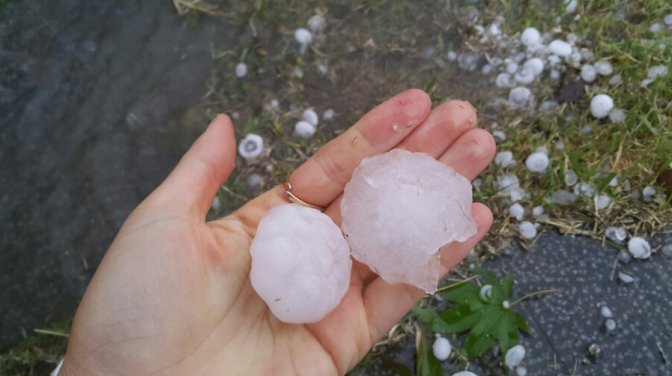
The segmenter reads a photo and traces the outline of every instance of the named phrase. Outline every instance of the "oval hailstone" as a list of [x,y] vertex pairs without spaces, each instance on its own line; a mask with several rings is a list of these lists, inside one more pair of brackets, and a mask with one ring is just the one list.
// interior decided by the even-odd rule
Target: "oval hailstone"
[[441,269],[437,253],[440,248],[455,241],[463,242],[476,233],[476,226],[471,216],[472,188],[469,181],[444,164],[425,154],[395,149],[389,152],[363,160],[346,186],[341,204],[342,226],[354,258],[366,264],[389,283],[407,283],[429,292],[435,292]]
[[613,70],[613,68],[612,64],[605,60],[598,60],[594,65],[594,67],[597,73],[603,76],[607,76],[612,74]]
[[604,94],[600,94],[592,98],[590,105],[590,110],[593,117],[600,119],[607,117],[610,111],[614,108],[614,104],[613,99],[608,95]]
[[294,134],[299,137],[306,139],[310,138],[315,134],[316,130],[315,126],[314,126],[310,123],[306,121],[300,121],[295,124]]
[[530,172],[537,173],[545,173],[548,167],[550,162],[548,157],[546,153],[542,152],[536,152],[529,155],[525,163],[527,168]]
[[597,75],[597,71],[593,65],[588,64],[584,64],[582,67],[580,75],[583,81],[590,83],[594,81],[596,79]]
[[509,216],[516,219],[516,220],[521,221],[524,217],[525,211],[524,207],[520,204],[519,203],[515,203],[509,207]]
[[505,356],[505,363],[509,368],[513,368],[517,366],[521,363],[524,358],[526,354],[525,348],[521,345],[517,345],[510,348],[507,352]]
[[613,314],[611,310],[606,306],[602,306],[600,309],[600,313],[602,317],[607,318],[612,318]]
[[532,27],[528,27],[522,32],[521,37],[521,41],[523,45],[528,46],[535,46],[541,42],[541,35],[537,28]]
[[266,303],[274,315],[283,322],[292,323],[311,323],[319,321],[337,306],[349,288],[351,265],[348,245],[337,225],[326,215],[317,210],[294,204],[285,204],[274,207],[259,223],[256,234],[251,246],[252,263],[250,277],[253,288]]
[[572,46],[568,43],[562,40],[556,39],[549,44],[549,48],[552,54],[556,55],[560,57],[568,57],[572,52]]
[[543,72],[544,68],[544,63],[542,59],[536,57],[528,60],[524,63],[523,68],[526,68],[533,72],[534,75],[537,76],[541,74]]
[[518,229],[521,236],[525,239],[531,239],[535,238],[537,234],[537,230],[535,225],[532,223],[528,221],[523,221],[518,225]]
[[640,237],[632,237],[628,242],[628,250],[634,258],[641,259],[648,259],[651,255],[651,247],[649,243],[644,239]]
[[241,140],[238,147],[238,151],[241,157],[247,161],[245,162],[253,162],[262,155],[264,150],[263,143],[263,138],[258,135],[253,133],[249,133]]
[[438,360],[442,361],[448,359],[452,351],[451,345],[448,339],[439,336],[435,340],[432,346],[432,350],[434,355]]
[[295,30],[294,35],[295,40],[298,42],[301,48],[300,49],[301,54],[305,53],[309,44],[311,43],[312,39],[312,33],[308,30],[304,28],[299,28]]
[[237,64],[235,68],[235,74],[237,78],[242,78],[246,76],[248,70],[246,64],[242,62],[241,62]]
[[302,120],[303,120],[309,123],[315,127],[319,124],[319,117],[316,112],[312,109],[306,109],[302,114]]

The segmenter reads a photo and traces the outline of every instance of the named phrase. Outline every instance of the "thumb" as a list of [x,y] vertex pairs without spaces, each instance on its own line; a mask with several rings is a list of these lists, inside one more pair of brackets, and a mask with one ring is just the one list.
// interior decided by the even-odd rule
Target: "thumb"
[[166,179],[147,199],[147,204],[178,215],[186,215],[200,219],[204,218],[218,189],[228,178],[235,167],[236,159],[236,148],[234,131],[230,119],[225,115],[218,115],[210,124],[204,133],[198,138]]

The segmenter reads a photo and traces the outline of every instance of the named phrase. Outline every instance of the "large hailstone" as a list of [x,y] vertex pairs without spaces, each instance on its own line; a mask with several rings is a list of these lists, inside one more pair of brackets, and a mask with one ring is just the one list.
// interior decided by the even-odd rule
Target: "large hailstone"
[[349,288],[351,265],[348,245],[337,225],[326,215],[317,210],[294,204],[285,204],[274,207],[259,223],[256,234],[251,246],[252,265],[250,275],[252,286],[277,318],[286,323],[311,323],[319,321],[337,306]]
[[366,264],[389,283],[407,283],[429,292],[435,292],[442,267],[437,252],[442,247],[453,242],[463,242],[476,233],[476,225],[471,215],[472,189],[469,181],[444,164],[425,154],[395,149],[387,153],[363,160],[346,186],[341,204],[342,228],[350,245],[353,257]]

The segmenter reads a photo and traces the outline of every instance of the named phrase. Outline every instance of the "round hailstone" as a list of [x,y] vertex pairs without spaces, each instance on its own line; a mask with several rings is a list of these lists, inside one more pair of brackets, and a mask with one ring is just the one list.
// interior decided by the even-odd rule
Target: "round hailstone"
[[530,222],[528,221],[523,221],[518,225],[518,229],[521,236],[525,239],[532,239],[536,237],[537,233],[536,226]]
[[319,122],[319,118],[316,112],[312,109],[306,109],[302,114],[302,120],[303,120],[309,123],[315,127],[317,127],[317,126]]
[[612,64],[605,60],[598,60],[594,65],[594,67],[597,73],[603,76],[611,75],[613,71],[613,69]]
[[496,130],[491,133],[497,142],[501,142],[505,141],[507,137],[505,132],[498,130]]
[[611,240],[618,243],[623,243],[625,240],[627,236],[627,232],[625,228],[623,227],[615,227],[611,226],[606,228],[605,232],[605,236]]
[[560,73],[559,71],[554,69],[555,70],[551,70],[549,77],[553,80],[558,80],[560,77]]
[[664,16],[663,20],[665,24],[669,26],[672,25],[672,13]]
[[294,134],[299,137],[306,139],[310,138],[315,134],[316,130],[315,126],[314,126],[310,123],[306,121],[300,121],[295,124]]
[[549,159],[545,152],[536,152],[529,155],[525,163],[527,168],[530,172],[537,173],[545,173],[549,165]]
[[525,356],[526,352],[525,348],[521,345],[517,345],[510,348],[507,352],[505,356],[505,363],[507,367],[512,368],[516,367],[521,363]]
[[538,45],[541,41],[541,35],[537,28],[531,27],[527,27],[522,33],[520,38],[523,45],[528,46],[533,46]]
[[608,116],[609,116],[610,121],[614,122],[615,123],[621,123],[625,122],[626,118],[626,114],[624,110],[619,108],[616,108],[611,111],[610,111]]
[[241,140],[238,147],[238,151],[241,157],[247,162],[252,162],[259,158],[264,152],[263,139],[262,137],[258,135],[253,133],[249,133]]
[[487,285],[482,286],[479,291],[479,298],[483,301],[487,302],[491,300],[492,298],[492,294],[493,286],[489,284],[485,284]]
[[544,210],[543,206],[536,206],[532,209],[532,213],[533,217],[538,218],[544,215]]
[[640,237],[632,237],[628,242],[628,250],[634,258],[641,259],[648,259],[651,255],[651,247],[649,243],[644,239]]
[[648,69],[647,74],[647,75],[650,79],[654,79],[660,76],[665,76],[668,72],[668,67],[664,65],[658,65],[652,67]]
[[509,215],[519,221],[523,219],[525,212],[525,210],[522,205],[518,203],[515,203],[509,207]]
[[495,164],[498,166],[506,168],[509,167],[515,167],[517,164],[513,157],[513,155],[511,151],[503,151],[497,153],[494,160]]
[[478,375],[472,372],[468,371],[462,371],[455,373],[450,376],[478,376]]
[[476,225],[471,216],[472,188],[469,181],[444,164],[425,154],[394,149],[389,152],[363,160],[346,186],[341,204],[342,228],[351,247],[353,257],[367,265],[389,283],[407,283],[429,292],[435,292],[440,275],[441,265],[437,253],[440,248],[455,241],[463,242],[476,233]]
[[566,9],[565,7],[566,14],[572,14],[576,11],[577,7],[577,0],[569,0],[565,2],[566,6]]
[[610,80],[609,79],[609,84],[613,86],[616,85],[620,84],[622,81],[622,76],[619,74],[615,74],[617,75],[612,76]]
[[632,259],[632,257],[629,252],[625,251],[626,250],[622,250],[618,253],[617,258],[620,263],[626,264],[629,263]]
[[568,43],[562,40],[556,39],[549,44],[549,48],[552,54],[556,55],[560,57],[568,57],[572,52],[572,46]]
[[536,77],[536,76],[531,70],[527,68],[524,68],[520,70],[514,75],[514,80],[519,83],[525,85],[533,82]]
[[310,17],[307,23],[308,28],[312,31],[316,33],[320,32],[324,30],[326,25],[325,18],[321,15],[317,14]]
[[221,202],[219,197],[217,196],[216,195],[213,199],[211,206],[211,208],[214,212],[218,212],[221,208]]
[[662,25],[659,23],[654,23],[649,27],[649,31],[653,33],[657,33],[661,32],[662,28]]
[[606,320],[605,321],[605,327],[608,332],[611,332],[615,330],[616,328],[616,322],[612,319],[608,319]]
[[253,288],[266,303],[274,315],[283,322],[292,323],[311,323],[319,321],[337,306],[349,288],[351,265],[348,245],[337,225],[326,215],[317,210],[294,204],[285,204],[274,207],[259,223],[250,250],[252,261],[250,277]]
[[600,210],[607,208],[611,202],[610,196],[602,194],[598,194],[594,196],[594,202],[597,209]]
[[246,64],[242,62],[241,62],[237,64],[235,68],[235,74],[237,78],[242,78],[246,76],[248,70]]
[[527,368],[523,366],[518,366],[515,368],[516,376],[527,376]]
[[614,107],[614,103],[612,99],[609,95],[604,94],[600,94],[592,98],[590,105],[590,110],[593,117],[600,119],[607,117],[609,113]]
[[578,196],[590,197],[594,195],[595,193],[595,188],[592,184],[584,182],[578,182],[574,187],[574,193]]
[[602,317],[607,318],[611,318],[613,315],[612,311],[606,306],[602,306],[600,309],[600,313]]
[[663,255],[669,258],[672,258],[672,243],[668,244],[666,244],[666,245],[662,247],[661,251]]
[[651,199],[654,195],[655,197],[656,192],[655,188],[654,188],[650,186],[646,186],[642,191],[642,195],[644,199]]
[[564,173],[564,181],[567,186],[572,186],[578,182],[578,175],[572,170],[566,170]]
[[590,83],[594,81],[596,79],[597,75],[597,71],[593,65],[588,64],[584,64],[582,67],[580,75],[583,81]]
[[618,271],[618,277],[621,282],[625,284],[630,284],[634,282],[634,278],[631,276],[623,272]]
[[557,190],[554,194],[553,199],[557,204],[562,205],[569,205],[573,203],[577,200],[577,195],[571,192],[564,190]]
[[298,42],[301,47],[300,51],[302,55],[304,53],[305,53],[309,44],[311,43],[312,39],[312,33],[308,30],[304,28],[299,28],[295,30],[294,35],[295,40]]
[[458,57],[456,52],[454,51],[448,51],[446,55],[447,60],[452,62],[456,61]]
[[432,346],[432,350],[435,357],[436,358],[441,361],[448,359],[452,351],[451,345],[448,339],[439,336],[435,340]]
[[508,73],[500,73],[496,78],[495,83],[497,87],[509,87],[513,86],[514,83],[511,77]]
[[539,58],[535,57],[528,60],[524,63],[523,68],[526,68],[530,70],[536,76],[540,75],[543,72],[544,68],[544,61]]
[[517,72],[518,68],[518,63],[514,62],[509,62],[506,66],[506,72],[509,74],[514,74]]
[[619,182],[619,178],[616,176],[615,176],[609,181],[608,185],[612,187],[616,187],[617,186]]
[[509,103],[511,107],[518,108],[525,107],[531,104],[534,98],[531,92],[528,88],[522,87],[516,87],[511,90],[509,94]]

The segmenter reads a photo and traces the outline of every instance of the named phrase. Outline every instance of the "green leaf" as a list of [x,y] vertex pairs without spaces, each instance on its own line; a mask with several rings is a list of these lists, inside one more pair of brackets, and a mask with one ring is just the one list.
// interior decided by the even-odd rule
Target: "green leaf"
[[476,284],[472,283],[465,283],[450,288],[441,294],[445,300],[451,301],[457,303],[463,303],[479,299],[479,292],[480,288]]
[[500,279],[494,274],[483,268],[476,268],[475,273],[477,274],[484,280],[486,284],[490,284],[494,286],[500,285]]
[[441,327],[445,332],[454,333],[458,333],[470,329],[479,322],[481,314],[480,312],[472,312],[467,305],[461,305],[445,311],[440,315],[442,322]]
[[441,376],[442,372],[440,362],[435,358],[431,352],[430,338],[425,333],[421,333],[421,339],[416,350],[417,355],[416,366],[416,374],[419,376]]
[[467,357],[471,360],[479,356],[489,348],[495,343],[495,339],[491,336],[486,334],[481,335],[477,335],[472,332],[467,337],[464,343],[464,347],[466,352]]
[[482,311],[478,322],[471,330],[471,334],[481,335],[482,334],[494,334],[490,331],[497,326],[502,317],[503,310],[495,307],[491,307],[487,309]]
[[510,300],[513,295],[513,277],[511,273],[507,273],[503,281],[503,287],[502,291],[505,300]]
[[518,313],[514,311],[512,311],[513,321],[516,327],[525,332],[528,334],[531,334],[530,328],[524,318]]
[[501,319],[497,328],[497,339],[499,343],[501,354],[505,354],[508,350],[516,344],[518,339],[516,327],[512,324],[512,316],[511,311],[506,311]]

